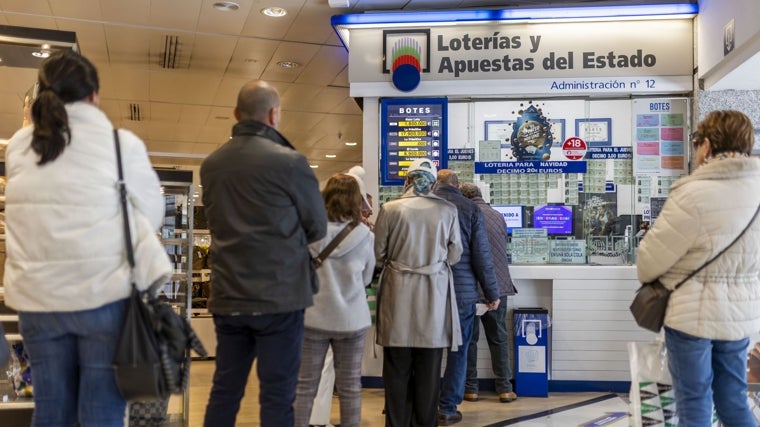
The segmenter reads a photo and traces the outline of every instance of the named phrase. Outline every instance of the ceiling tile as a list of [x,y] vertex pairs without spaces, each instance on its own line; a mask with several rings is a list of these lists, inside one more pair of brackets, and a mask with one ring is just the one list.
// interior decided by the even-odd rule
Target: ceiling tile
[[151,113],[150,120],[163,123],[176,125],[180,120],[181,112],[184,106],[174,103],[152,102],[150,109]]
[[125,66],[147,68],[150,63],[150,48],[151,38],[160,38],[160,33],[150,30],[128,26],[107,25],[104,27],[108,51],[111,64],[117,66]]
[[96,65],[109,62],[108,52],[108,48],[106,43],[104,26],[99,23],[91,23],[78,20],[68,19],[56,19],[57,25],[60,30],[76,32],[77,40],[80,49],[80,53],[85,56],[92,62]]
[[[242,35],[273,39],[282,39],[293,24],[301,10],[305,0],[260,0],[251,8],[241,32]],[[261,10],[271,6],[281,7],[288,11],[288,14],[282,17],[270,17],[262,14]]]
[[113,125],[117,127],[121,126],[120,101],[113,99],[105,99],[101,96],[99,103],[99,108],[106,113],[108,117],[113,123]]
[[203,143],[216,144],[220,144],[228,140],[231,134],[231,129],[227,128],[220,128],[204,126],[198,135],[197,142]]
[[339,105],[332,110],[334,113],[343,114],[354,114],[360,116],[362,115],[362,111],[356,102],[355,98],[348,97]]
[[197,34],[169,29],[159,32],[155,32],[151,34],[149,54],[150,69],[159,70],[188,69],[190,64],[190,59],[192,55],[193,45]]
[[206,126],[216,127],[220,127],[226,129],[230,129],[236,123],[236,119],[234,117],[233,108],[225,107],[214,107],[210,110],[205,123]]
[[31,14],[48,15],[52,15],[52,12],[47,1],[43,0],[0,0],[0,10],[7,12],[13,12]]
[[149,20],[150,12],[150,0],[131,0],[127,1],[121,0],[99,0],[102,17],[105,21],[123,23],[142,25],[147,25]]
[[184,153],[192,153],[192,149],[195,143],[185,143],[173,141],[155,140],[150,139],[145,141],[148,151],[153,152],[161,152]]
[[243,78],[224,77],[221,82],[216,94],[215,93],[213,104],[234,107],[236,104],[238,94],[243,85],[251,79]]
[[215,150],[216,150],[219,145],[220,144],[201,143],[197,143],[193,145],[192,153],[197,154],[209,154]]
[[258,78],[262,73],[271,60],[280,43],[279,41],[254,38],[241,38],[237,38],[237,43],[233,52],[232,57],[227,68],[227,74],[232,75],[243,76],[252,79]]
[[221,80],[220,76],[212,74],[199,73],[195,73],[184,70],[162,70],[162,71],[150,71],[150,98],[152,101],[181,103],[210,105],[212,102],[217,89]]
[[75,1],[67,0],[48,0],[51,9],[55,16],[69,18],[95,20],[102,20],[100,4],[99,0],[79,0]]
[[321,46],[316,54],[309,63],[305,66],[303,71],[296,81],[296,83],[301,83],[327,85],[334,81],[341,72],[347,68],[348,62],[348,53],[343,47],[325,46]]
[[213,72],[219,73],[220,78],[230,63],[233,52],[237,43],[237,37],[199,34],[195,36],[190,55],[190,69],[194,71]]
[[[323,43],[330,38],[334,31],[329,23],[334,12],[329,8],[324,8],[324,0],[307,0],[283,39],[293,41],[315,43],[313,42]],[[317,22],[322,22],[326,25],[313,25]]]
[[279,91],[281,99],[281,107],[286,110],[303,111],[314,111],[312,108],[304,108],[317,97],[322,88],[321,86],[300,84],[293,84],[284,91]]
[[146,132],[147,139],[154,140],[158,140],[175,141],[176,125],[169,123],[165,123],[159,122],[152,118],[152,116],[146,128]]
[[[295,82],[303,70],[305,64],[308,64],[314,57],[319,50],[320,46],[314,44],[287,42],[283,42],[278,47],[261,78],[268,81],[276,81]],[[286,61],[295,62],[302,65],[296,68],[282,68],[277,64],[282,61]]]
[[182,105],[180,110],[179,123],[183,124],[182,128],[186,125],[204,125],[211,111],[211,106],[193,105]]
[[48,16],[24,15],[8,14],[6,17],[9,25],[14,26],[49,29],[53,30],[58,29],[55,19]]
[[325,114],[291,111],[285,111],[282,115],[280,127],[283,132],[288,132],[298,130],[307,132],[319,124],[327,116]]
[[304,105],[304,110],[318,112],[332,112],[345,101],[349,94],[349,90],[346,88],[342,88],[322,87],[317,95],[308,105]]
[[199,18],[202,0],[163,0],[150,2],[148,25],[154,26],[185,30],[195,30]]
[[176,140],[182,142],[195,142],[203,126],[200,124],[195,125],[191,124],[185,124],[177,127],[177,131],[175,137]]
[[101,88],[100,93],[102,97],[134,101],[146,101],[150,99],[150,72],[144,69],[122,66],[113,66],[109,67],[100,67],[99,72],[99,76],[101,83]]
[[239,35],[249,14],[253,0],[238,0],[234,1],[241,7],[236,11],[219,11],[212,6],[218,0],[203,0],[200,12],[199,20],[197,26],[197,31],[202,32],[232,35]]

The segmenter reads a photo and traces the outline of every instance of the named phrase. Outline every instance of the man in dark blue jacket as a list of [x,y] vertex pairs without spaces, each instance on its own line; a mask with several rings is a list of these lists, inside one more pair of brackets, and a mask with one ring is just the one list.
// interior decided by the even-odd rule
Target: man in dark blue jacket
[[[507,329],[507,298],[517,292],[510,275],[507,254],[508,235],[505,221],[503,216],[484,201],[480,190],[475,184],[465,183],[460,186],[461,193],[476,204],[483,214],[497,280],[500,292],[500,306],[495,310],[484,313],[480,318],[489,348],[491,359],[491,365],[495,375],[494,383],[500,402],[508,403],[517,399],[511,383],[510,339]],[[479,327],[476,319],[474,323],[472,338],[468,351],[468,363],[464,399],[470,401],[479,401],[478,390],[477,367],[477,343],[479,336]]]
[[452,203],[457,207],[463,250],[460,261],[452,266],[453,277],[462,336],[462,345],[457,352],[448,351],[447,362],[440,391],[438,425],[450,425],[462,421],[462,414],[456,409],[463,399],[466,376],[467,362],[467,351],[471,337],[476,314],[476,304],[480,298],[477,285],[480,285],[489,310],[496,310],[500,304],[499,291],[493,265],[488,238],[482,213],[475,203],[463,196],[460,191],[457,175],[452,170],[442,169],[438,173],[434,194]]
[[203,189],[203,199],[212,239],[210,250],[212,265],[209,311],[213,314],[217,339],[216,368],[204,423],[206,427],[233,427],[253,361],[257,359],[261,408],[260,413],[261,427],[294,426],[293,405],[300,363],[305,308],[313,304],[312,296],[317,290],[317,280],[307,245],[326,236],[327,216],[317,180],[306,159],[276,129],[280,119],[280,98],[275,88],[262,81],[251,81],[241,88],[234,113],[238,123],[232,128],[232,137],[203,161],[200,172]]

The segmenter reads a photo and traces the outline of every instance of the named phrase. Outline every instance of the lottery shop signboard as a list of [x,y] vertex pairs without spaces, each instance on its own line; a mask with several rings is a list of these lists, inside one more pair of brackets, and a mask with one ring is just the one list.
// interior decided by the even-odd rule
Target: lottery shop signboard
[[435,163],[438,169],[447,168],[447,98],[393,98],[381,100],[381,151],[380,155],[381,185],[403,185],[406,178],[406,170],[413,160],[419,158],[429,158]]

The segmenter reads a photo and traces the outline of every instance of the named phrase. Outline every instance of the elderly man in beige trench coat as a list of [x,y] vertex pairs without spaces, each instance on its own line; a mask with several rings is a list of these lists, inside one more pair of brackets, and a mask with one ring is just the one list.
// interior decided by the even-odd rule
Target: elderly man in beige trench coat
[[384,347],[383,378],[385,389],[386,427],[433,426],[437,425],[437,406],[440,384],[441,361],[444,348],[451,347],[454,351],[462,343],[450,265],[459,261],[462,251],[461,239],[456,206],[434,195],[430,190],[438,171],[430,159],[417,159],[408,167],[405,193],[399,199],[383,204],[375,225],[375,251],[378,264],[382,267],[377,307],[377,343]]

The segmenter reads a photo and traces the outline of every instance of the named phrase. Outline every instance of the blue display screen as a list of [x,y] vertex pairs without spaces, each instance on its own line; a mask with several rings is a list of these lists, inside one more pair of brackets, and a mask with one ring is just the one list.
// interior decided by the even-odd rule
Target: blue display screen
[[571,206],[558,205],[535,206],[533,217],[533,228],[543,228],[547,230],[547,234],[552,235],[573,235],[573,211]]

